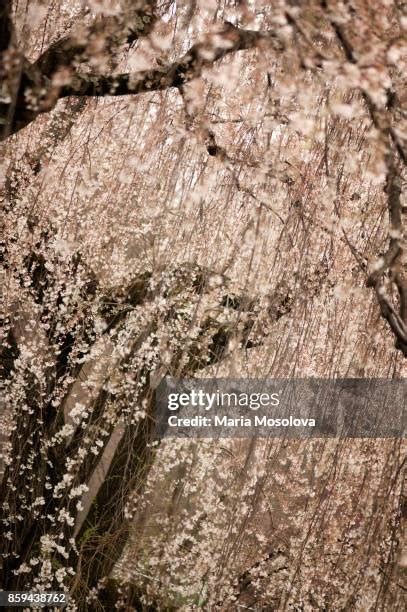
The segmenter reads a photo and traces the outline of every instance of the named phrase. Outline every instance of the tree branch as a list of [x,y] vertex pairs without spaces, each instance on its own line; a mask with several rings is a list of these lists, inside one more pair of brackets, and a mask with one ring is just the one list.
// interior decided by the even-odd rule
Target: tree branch
[[174,87],[180,88],[186,83],[201,76],[204,69],[210,67],[217,61],[232,53],[253,48],[261,44],[270,45],[278,51],[284,50],[284,44],[274,31],[266,31],[244,30],[227,23],[221,32],[207,34],[202,41],[193,45],[187,53],[177,61],[161,68],[138,72],[105,76],[73,74],[66,85],[59,85],[50,78],[59,68],[66,67],[72,68],[72,64],[77,56],[85,51],[85,43],[69,37],[59,41],[40,57],[35,64],[29,64],[25,59],[18,91],[15,93],[16,103],[11,115],[9,105],[0,103],[0,121],[6,125],[0,140],[4,139],[20,130],[36,119],[38,115],[51,111],[59,99],[71,96],[109,96],[134,95],[154,91],[160,91]]
[[[386,157],[387,169],[387,177],[385,189],[387,195],[389,220],[389,246],[386,252],[369,276],[366,285],[374,288],[382,316],[388,323],[396,339],[396,348],[400,349],[407,358],[407,281],[399,258],[403,252],[403,228],[401,210],[401,179],[391,150]],[[399,296],[398,313],[392,304],[392,300],[387,294],[383,277],[388,271],[390,279],[396,286]]]
[[262,43],[271,43],[274,48],[280,51],[284,50],[284,45],[274,32],[266,31],[243,30],[227,23],[226,28],[219,33],[206,35],[204,40],[192,46],[186,54],[177,61],[161,68],[133,73],[129,73],[97,77],[74,75],[71,84],[67,85],[60,90],[59,97],[76,96],[118,96],[131,94],[133,95],[153,91],[159,91],[174,87],[178,88],[202,75],[204,69],[210,67],[217,61],[237,51],[251,49]]

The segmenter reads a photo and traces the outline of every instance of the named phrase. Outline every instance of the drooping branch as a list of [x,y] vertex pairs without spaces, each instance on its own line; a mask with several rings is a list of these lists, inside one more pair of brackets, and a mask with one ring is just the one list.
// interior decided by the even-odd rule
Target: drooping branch
[[[275,31],[259,31],[242,29],[226,23],[220,32],[207,34],[202,40],[191,47],[188,52],[178,60],[160,68],[132,73],[102,76],[85,75],[75,72],[69,78],[67,84],[62,85],[49,78],[61,62],[65,62],[64,55],[72,62],[77,53],[81,54],[84,48],[84,41],[77,43],[71,39],[60,41],[40,58],[36,64],[31,65],[24,71],[20,86],[16,95],[17,102],[12,117],[4,131],[3,138],[18,131],[33,121],[39,114],[50,112],[59,99],[71,96],[114,96],[135,95],[143,93],[181,87],[192,80],[201,76],[205,68],[209,68],[217,61],[237,51],[251,49],[261,44],[269,45],[281,52],[284,48],[284,44]],[[3,113],[6,121],[8,108],[4,108]]]

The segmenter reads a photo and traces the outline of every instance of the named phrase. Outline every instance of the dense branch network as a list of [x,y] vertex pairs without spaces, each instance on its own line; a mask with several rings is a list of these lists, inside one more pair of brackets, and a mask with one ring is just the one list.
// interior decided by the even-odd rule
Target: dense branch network
[[[276,286],[274,295],[268,295],[267,318],[259,323],[260,297],[231,293],[228,279],[198,266],[185,266],[158,272],[155,278],[148,272],[136,277],[126,288],[103,295],[96,278],[79,253],[63,264],[54,266],[63,271],[58,279],[45,255],[54,233],[51,229],[25,258],[25,276],[17,278],[27,309],[27,318],[40,321],[46,334],[16,326],[9,333],[0,354],[3,377],[10,380],[9,384],[28,390],[15,408],[16,422],[11,441],[16,462],[6,467],[1,498],[9,505],[2,510],[5,587],[20,588],[26,578],[17,570],[41,553],[44,535],[49,538],[47,554],[62,565],[67,554],[73,565],[77,547],[86,573],[92,574],[91,587],[110,572],[124,545],[130,528],[124,510],[130,493],[144,484],[152,456],[149,447],[153,409],[151,380],[154,370],[192,376],[207,365],[226,358],[230,340],[238,337],[240,349],[262,344],[268,332],[267,327],[289,313],[303,293],[309,297],[321,290],[328,277],[328,270],[315,267],[296,289]],[[19,50],[11,17],[11,2],[0,2],[0,76],[5,94],[0,105],[3,140],[54,108],[60,98],[74,97],[135,95],[172,88],[180,89],[226,56],[244,50],[267,47],[282,55],[287,48],[283,38],[274,31],[246,30],[225,22],[217,32],[208,33],[177,60],[154,69],[127,74],[90,75],[83,69],[91,55],[90,41],[102,35],[111,50],[150,34],[157,20],[154,2],[134,2],[131,14],[96,20],[79,34],[66,36],[52,44],[33,64]],[[404,143],[392,126],[390,114],[378,108],[366,92],[361,91],[373,124],[383,135],[387,149],[387,194],[391,230],[388,250],[368,280],[375,289],[380,308],[397,339],[397,345],[407,357],[407,284],[399,258],[403,251],[399,160],[405,162]],[[65,413],[75,382],[84,372],[83,364],[107,342],[113,347],[114,358],[109,363],[87,411],[68,424]],[[124,436],[75,542],[72,518],[76,510],[77,490],[87,484],[113,431],[118,422],[125,422]],[[38,344],[39,352],[50,360],[39,377],[25,360],[24,347],[30,342]],[[356,63],[355,54],[342,26],[328,13],[328,18],[349,63]],[[185,350],[170,352],[167,362],[160,361],[164,349],[158,327],[163,326],[168,337],[181,336]],[[231,164],[224,148],[218,145],[212,132],[208,131],[208,154]],[[135,421],[127,409],[134,400],[135,389],[148,411],[144,418]],[[385,274],[389,274],[399,293],[398,311],[385,291]],[[74,277],[81,302],[70,301],[67,282]],[[112,371],[117,371],[127,384],[119,389],[110,381]],[[38,477],[33,485],[28,469],[35,460],[39,462]],[[54,518],[69,516],[62,526],[66,550],[58,542],[61,526]],[[115,542],[115,555],[106,550],[106,534]],[[25,501],[16,508],[14,492],[18,487]],[[45,506],[44,521],[40,525],[41,507],[38,500]],[[69,318],[60,306],[69,303]],[[238,188],[243,189],[236,174],[232,174]]]
[[[260,304],[259,299],[228,292],[228,279],[203,268],[187,264],[163,274],[142,274],[127,286],[104,296],[98,292],[96,279],[75,256],[67,273],[82,276],[83,302],[70,304],[69,309],[76,308],[75,329],[67,325],[63,337],[52,322],[48,292],[53,293],[52,276],[47,273],[44,260],[27,261],[28,272],[33,278],[31,294],[33,313],[49,331],[46,338],[40,331],[16,330],[10,335],[7,371],[10,377],[7,396],[13,397],[13,387],[23,384],[26,394],[16,415],[12,454],[18,461],[7,466],[2,483],[2,520],[7,529],[3,531],[3,583],[13,588],[28,580],[18,570],[40,554],[46,534],[56,559],[75,558],[75,548],[67,543],[72,541],[75,522],[69,519],[61,525],[58,517],[75,516],[78,491],[85,487],[99,462],[101,454],[118,423],[123,422],[125,429],[122,441],[118,446],[107,476],[96,496],[77,539],[83,568],[91,573],[93,586],[111,571],[127,539],[126,503],[130,494],[143,487],[152,457],[150,449],[154,411],[152,376],[155,371],[189,377],[203,367],[217,362],[227,356],[229,341],[236,337],[242,346],[247,348],[262,342],[270,325],[289,312],[304,290],[299,288],[297,296],[276,288],[276,294],[269,297],[265,320],[258,319]],[[86,366],[107,342],[112,353],[89,404],[80,415],[74,402],[70,420],[65,413],[73,391],[72,381],[88,378]],[[29,363],[24,364],[23,343],[50,355],[56,350],[56,365],[44,369],[44,380],[31,370]],[[305,278],[303,287],[320,287],[326,274],[318,268]],[[42,465],[34,486],[26,480],[27,470],[34,461]],[[115,542],[114,553],[105,551],[107,533]],[[109,382],[112,371],[123,380],[119,386]],[[63,529],[65,548],[54,548]],[[133,411],[134,404],[148,407],[143,415]],[[167,350],[177,337],[183,349]],[[17,376],[12,374],[12,361],[20,360]],[[13,492],[15,486],[19,491],[18,502]],[[64,294],[54,297],[56,306]],[[38,500],[42,500],[41,508],[36,509]],[[99,317],[104,321],[102,331],[100,326]]]

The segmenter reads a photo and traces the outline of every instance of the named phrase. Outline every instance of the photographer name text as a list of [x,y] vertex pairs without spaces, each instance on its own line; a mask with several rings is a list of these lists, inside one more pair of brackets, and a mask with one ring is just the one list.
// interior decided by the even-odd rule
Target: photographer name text
[[168,418],[168,425],[171,427],[234,427],[238,428],[243,427],[315,427],[316,425],[315,419],[309,418],[298,418],[291,416],[284,418],[276,418],[264,416],[258,416],[250,417],[246,416],[236,417],[220,416],[216,415],[212,417],[197,415],[189,418],[172,415]]

